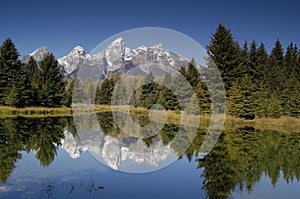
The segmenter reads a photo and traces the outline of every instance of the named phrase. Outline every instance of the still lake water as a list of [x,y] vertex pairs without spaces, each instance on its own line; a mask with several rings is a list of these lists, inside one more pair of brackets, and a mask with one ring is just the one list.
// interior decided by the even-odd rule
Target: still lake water
[[[102,113],[97,115],[102,130],[100,138],[98,132],[93,131],[92,124],[81,128],[89,137],[84,139],[75,129],[73,118],[4,118],[0,120],[0,198],[10,199],[23,198],[121,198],[129,199],[134,198],[212,198],[299,198],[300,190],[300,133],[291,134],[272,131],[262,131],[248,127],[223,132],[213,150],[203,158],[199,158],[199,150],[205,135],[205,130],[197,129],[197,135],[193,140],[188,149],[169,166],[162,165],[168,158],[163,155],[179,150],[177,145],[169,145],[179,127],[173,124],[165,125],[159,135],[148,139],[130,140],[122,135],[114,125],[110,113]],[[125,169],[121,166],[126,159],[139,165],[148,164],[148,168],[165,167],[153,172],[133,174],[120,171]],[[164,151],[164,154],[147,156],[137,153],[142,148],[150,153],[159,149]],[[147,123],[147,118],[136,118],[142,123]],[[105,162],[108,166],[103,165],[100,161]],[[108,150],[113,155],[107,155]],[[96,154],[102,154],[102,158]]]

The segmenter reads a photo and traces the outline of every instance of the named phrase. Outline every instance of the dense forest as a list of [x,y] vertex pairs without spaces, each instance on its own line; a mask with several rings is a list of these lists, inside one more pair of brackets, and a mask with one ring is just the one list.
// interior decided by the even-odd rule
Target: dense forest
[[20,61],[18,52],[14,44],[11,39],[6,39],[0,47],[0,105],[18,107],[40,106],[47,107],[59,107],[63,105],[70,105],[67,101],[66,92],[67,90],[66,83],[63,76],[60,71],[60,67],[53,54],[48,54],[38,63],[31,57],[27,63],[25,64]]
[[[220,23],[207,46],[207,51],[221,74],[226,91],[228,114],[249,119],[257,117],[272,117],[289,116],[296,117],[300,116],[300,53],[296,45],[291,42],[284,51],[279,38],[271,51],[267,52],[263,42],[253,41],[249,43],[239,44],[234,38],[230,30]],[[73,85],[76,79],[65,80],[57,61],[52,54],[46,55],[43,60],[37,63],[32,57],[26,64],[20,61],[18,52],[11,39],[6,39],[0,47],[0,106],[26,107],[33,106],[53,107],[70,106],[72,102]],[[192,60],[187,66],[183,66],[178,72],[189,82],[195,93],[194,95],[185,92],[187,88],[183,85],[176,84],[176,77],[173,81],[167,73],[164,77],[165,84],[173,84],[178,91],[176,95],[168,88],[153,82],[154,76],[150,73],[143,81],[149,82],[136,90],[130,100],[130,104],[147,108],[157,103],[161,104],[166,110],[173,110],[188,109],[189,103],[179,103],[178,96],[183,95],[187,98],[195,98],[200,108],[200,114],[210,113],[211,105],[210,96],[203,76],[196,68],[196,63]],[[115,84],[121,77],[116,74],[106,79],[93,82],[89,79],[82,83],[82,91],[76,99],[93,94],[95,104],[111,104],[111,99]]]
[[[296,45],[292,43],[287,47],[285,53],[279,38],[275,43],[273,49],[268,53],[263,42],[258,45],[256,41],[252,41],[249,46],[246,40],[242,47],[234,38],[230,30],[220,23],[215,33],[212,35],[210,43],[207,46],[208,53],[221,74],[225,86],[227,102],[227,113],[236,116],[248,119],[252,119],[256,117],[276,117],[285,116],[300,117],[300,53]],[[151,73],[144,79],[148,82],[150,78],[150,83],[145,85],[134,93],[137,96],[132,99],[140,99],[131,101],[133,105],[149,108],[156,103],[161,104],[165,109],[170,110],[188,109],[189,103],[179,104],[178,95],[174,95],[170,89],[152,82],[154,78]],[[193,59],[187,66],[183,66],[179,71],[182,76],[188,81],[193,88],[196,96],[186,93],[186,86],[178,84],[177,77],[171,83],[178,92],[183,94],[187,98],[191,98],[196,97],[200,108],[200,113],[209,113],[211,108],[210,94],[206,85],[204,75],[199,73],[195,66]],[[108,90],[112,91],[117,78],[107,78],[97,89],[96,94],[96,102],[100,104],[110,104],[111,100],[111,94],[102,95]],[[164,76],[165,81],[170,81],[168,74]]]

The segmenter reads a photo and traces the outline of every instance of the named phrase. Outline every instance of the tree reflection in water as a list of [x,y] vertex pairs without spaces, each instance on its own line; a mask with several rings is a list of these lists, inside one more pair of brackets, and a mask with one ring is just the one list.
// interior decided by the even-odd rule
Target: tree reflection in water
[[[257,130],[251,127],[246,127],[230,131],[223,132],[216,145],[209,154],[204,157],[199,158],[200,148],[205,136],[205,130],[198,129],[197,135],[183,155],[179,155],[179,160],[185,155],[190,162],[196,160],[198,164],[199,175],[203,180],[203,184],[199,185],[206,193],[207,197],[211,199],[218,198],[228,198],[236,188],[251,193],[253,189],[258,183],[263,175],[268,176],[273,186],[276,186],[281,173],[284,180],[289,183],[295,180],[300,181],[300,133],[293,133],[289,134],[273,131],[263,131]],[[63,132],[66,128],[76,137],[76,133],[72,118],[10,118],[0,119],[0,181],[5,182],[8,178],[14,169],[16,161],[22,158],[21,151],[29,152],[34,151],[42,167],[47,167],[52,163],[61,144],[61,140],[64,136]],[[181,127],[175,124],[165,124],[158,134],[143,139],[146,146],[151,147],[153,139],[161,139],[165,145],[169,144],[176,151],[180,151],[180,143],[171,144],[178,130]],[[105,135],[119,136],[123,133],[114,125],[112,113],[108,112],[98,114],[99,123]],[[46,194],[51,194],[51,191],[56,185],[44,183],[43,189]],[[134,119],[142,125],[146,125],[150,122],[148,118],[139,117]],[[185,141],[187,137],[183,136],[182,141]],[[80,187],[76,181],[75,186]],[[71,183],[68,186],[72,188]]]
[[17,117],[18,118],[12,118],[0,119],[0,181],[5,182],[8,178],[13,170],[14,170],[16,161],[22,158],[21,151],[29,152],[33,151],[36,153],[36,157],[40,162],[41,166],[46,167],[50,165],[53,161],[56,155],[59,146],[63,137],[63,130],[66,125],[70,122],[70,118],[37,118],[33,119]]

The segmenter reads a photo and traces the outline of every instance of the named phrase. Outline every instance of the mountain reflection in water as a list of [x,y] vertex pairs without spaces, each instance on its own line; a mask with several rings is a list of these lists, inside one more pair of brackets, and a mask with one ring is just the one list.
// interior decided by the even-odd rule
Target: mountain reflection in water
[[[259,188],[261,180],[266,176],[273,187],[289,184],[300,180],[300,133],[294,133],[290,134],[273,131],[262,131],[249,127],[240,128],[233,131],[227,131],[222,133],[216,145],[209,154],[200,154],[200,148],[205,136],[205,129],[198,129],[196,137],[192,140],[188,149],[182,154],[177,153],[181,146],[177,144],[170,144],[180,127],[175,124],[165,124],[162,130],[157,135],[147,138],[129,138],[123,135],[121,130],[114,126],[110,112],[97,114],[102,133],[97,132],[92,130],[91,126],[81,127],[88,137],[82,138],[77,132],[72,118],[20,118],[22,117],[0,119],[0,179],[1,183],[0,190],[0,198],[6,194],[4,198],[14,198],[16,193],[12,193],[14,182],[10,182],[10,176],[18,169],[17,162],[22,163],[22,156],[26,153],[34,153],[36,158],[40,163],[40,167],[47,169],[54,161],[60,148],[65,150],[70,157],[80,162],[84,151],[90,151],[97,159],[97,154],[101,156],[102,160],[118,171],[122,161],[131,160],[138,164],[146,163],[155,168],[170,156],[190,164],[194,164],[198,174],[195,178],[199,179],[197,186],[199,191],[203,190],[207,198],[230,198],[234,192],[250,193],[250,196],[255,188]],[[147,118],[139,117],[135,119],[147,125]],[[183,183],[178,188],[184,189],[192,184]],[[194,172],[183,168],[181,172]],[[169,182],[171,186],[179,186],[173,182]],[[144,175],[145,179],[154,174]],[[177,198],[170,192],[170,197]],[[160,172],[168,172],[167,168]],[[105,180],[101,186],[105,187]],[[109,151],[114,155],[108,155]],[[176,161],[174,167],[179,164]],[[60,186],[61,182],[55,185]],[[144,153],[139,153],[141,149]],[[65,178],[62,174],[61,179]],[[101,189],[99,193],[101,197]]]

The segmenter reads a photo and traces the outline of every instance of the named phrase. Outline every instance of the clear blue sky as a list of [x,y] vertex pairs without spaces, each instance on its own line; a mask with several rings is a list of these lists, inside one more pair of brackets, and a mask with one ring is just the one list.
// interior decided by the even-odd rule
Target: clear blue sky
[[230,28],[236,40],[240,42],[246,40],[250,41],[254,39],[259,42],[263,41],[266,45],[268,49],[272,48],[275,41],[278,37],[282,42],[284,48],[292,41],[300,46],[300,4],[297,0],[273,1],[262,1],[254,0],[244,1],[222,0],[218,1],[214,0],[196,0],[192,1],[188,0],[172,1],[147,0],[132,1],[128,0],[118,1],[111,0],[105,1],[91,1],[87,0],[75,1],[62,1],[54,0],[50,1],[22,0],[6,0],[0,2],[0,41],[2,42],[6,37],[11,37],[16,45],[21,55],[27,54],[31,52],[42,45],[44,45],[59,58],[68,53],[74,46],[79,45],[83,46],[88,52],[94,48],[98,43],[115,34],[129,29],[141,27],[161,27],[173,29],[181,32],[193,38],[203,46],[207,45],[218,24],[221,23]]

